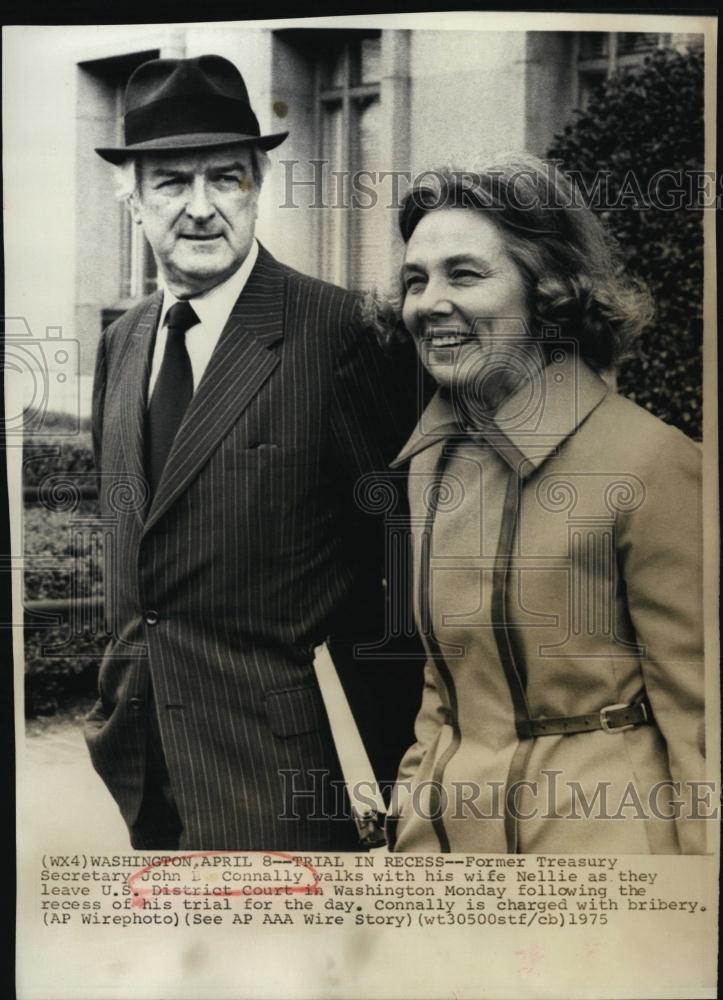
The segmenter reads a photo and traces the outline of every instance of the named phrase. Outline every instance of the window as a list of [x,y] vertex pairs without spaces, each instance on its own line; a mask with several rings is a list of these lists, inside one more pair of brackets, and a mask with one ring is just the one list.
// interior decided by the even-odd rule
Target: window
[[632,66],[640,65],[646,55],[655,49],[670,44],[670,35],[655,33],[615,33],[587,32],[578,34],[576,64],[578,87],[577,104],[583,111],[587,108],[591,94],[602,82],[621,69]]
[[[120,283],[119,292],[121,300],[142,298],[157,289],[157,269],[154,256],[140,226],[134,225],[126,205],[122,205],[120,217]],[[116,88],[116,118],[118,132],[117,139],[119,145],[123,145],[123,109],[126,80]]]
[[[104,265],[109,273],[103,275],[102,287],[93,291],[100,296],[102,309],[123,310],[133,302],[157,288],[156,264],[140,227],[133,225],[127,206],[118,203],[114,214],[108,210],[113,205],[108,165],[101,162],[94,154],[93,147],[123,145],[123,110],[125,89],[130,76],[139,65],[160,55],[159,50],[153,49],[79,63],[78,149],[83,161],[78,166],[81,226],[87,228],[87,239],[82,240],[83,246],[104,245]],[[88,301],[92,296],[81,293],[78,298]],[[99,276],[96,269],[93,276],[96,284]],[[101,199],[96,209],[95,196]]]
[[120,222],[120,261],[121,265],[120,286],[121,299],[139,299],[152,292],[157,288],[157,269],[154,256],[140,226],[134,225],[126,206],[122,206]]
[[315,100],[318,119],[319,157],[325,163],[324,208],[320,210],[318,237],[319,271],[323,278],[346,287],[362,289],[374,284],[379,258],[383,252],[384,232],[383,206],[362,190],[374,187],[373,180],[363,172],[376,173],[379,169],[379,145],[381,120],[380,87],[381,36],[379,32],[367,33],[358,31],[351,33],[326,33],[331,44],[316,62]]

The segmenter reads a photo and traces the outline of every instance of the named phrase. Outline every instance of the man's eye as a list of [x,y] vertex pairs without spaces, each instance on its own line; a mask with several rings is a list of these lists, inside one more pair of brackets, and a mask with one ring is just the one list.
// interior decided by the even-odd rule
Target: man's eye
[[180,188],[183,182],[179,179],[168,179],[160,182],[157,186],[157,188],[162,189]]
[[225,174],[223,175],[219,175],[216,180],[225,184],[240,185],[242,180],[240,176],[234,175]]

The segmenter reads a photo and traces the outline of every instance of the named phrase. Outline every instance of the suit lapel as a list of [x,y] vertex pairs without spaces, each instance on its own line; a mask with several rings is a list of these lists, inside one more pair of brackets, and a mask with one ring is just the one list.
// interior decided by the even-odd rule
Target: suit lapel
[[281,359],[269,349],[283,337],[285,275],[283,270],[266,250],[260,247],[258,260],[230,315],[200,383],[190,403],[175,439],[145,523],[145,532],[152,527],[196,477],[224,436],[257,394]]
[[[146,403],[146,395],[150,371],[150,360],[163,296],[159,291],[150,300],[126,338],[123,352],[118,364],[118,369],[121,373],[121,389],[120,424],[122,445],[125,457],[126,466],[131,476],[146,482],[144,446]],[[143,509],[137,506],[136,512],[139,522],[143,523]]]

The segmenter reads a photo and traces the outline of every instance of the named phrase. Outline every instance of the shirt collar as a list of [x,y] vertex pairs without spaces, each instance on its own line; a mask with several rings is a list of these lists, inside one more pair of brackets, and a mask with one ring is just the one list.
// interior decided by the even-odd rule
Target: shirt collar
[[[225,281],[206,292],[189,300],[201,323],[209,334],[215,332],[220,334],[226,323],[233,307],[240,295],[256,262],[258,255],[258,241],[254,238],[250,251],[238,269]],[[163,302],[158,329],[163,328],[169,309],[180,300],[164,285],[163,290]]]
[[554,362],[537,371],[531,380],[511,394],[500,406],[484,430],[471,430],[462,426],[450,395],[442,389],[438,390],[423,413],[410,439],[392,464],[393,469],[403,465],[415,455],[441,440],[453,439],[492,446],[509,465],[526,478],[544,463],[565,439],[574,433],[609,391],[608,385],[584,362],[567,354],[560,363]]

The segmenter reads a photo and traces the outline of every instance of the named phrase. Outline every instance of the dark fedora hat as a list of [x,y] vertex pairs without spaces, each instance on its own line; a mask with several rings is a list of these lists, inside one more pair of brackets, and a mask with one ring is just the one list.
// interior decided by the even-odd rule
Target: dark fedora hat
[[247,90],[240,72],[232,62],[216,54],[187,59],[155,59],[142,64],[132,74],[126,87],[124,124],[125,146],[97,148],[96,152],[107,161],[118,165],[130,155],[147,152],[179,151],[244,143],[267,149],[275,148],[287,137],[288,131],[262,136],[257,118],[250,105]]

